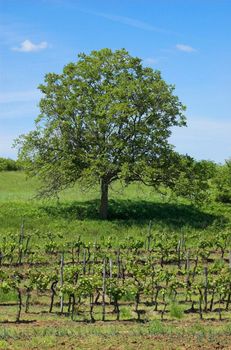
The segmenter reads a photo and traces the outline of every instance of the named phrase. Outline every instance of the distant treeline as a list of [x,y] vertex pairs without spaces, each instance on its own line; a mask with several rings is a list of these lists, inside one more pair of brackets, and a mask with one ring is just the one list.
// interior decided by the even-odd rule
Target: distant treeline
[[0,157],[0,171],[15,171],[22,170],[22,167],[17,160],[12,160],[14,159]]
[[[177,196],[182,196],[190,199],[190,196],[194,195],[194,196],[199,198],[198,202],[202,202],[209,201],[215,201],[224,203],[231,204],[231,159],[228,159],[223,165],[214,163],[216,162],[205,160],[199,161],[195,161],[188,169],[190,176],[184,177],[185,176],[180,177],[176,183],[174,191]],[[12,160],[14,159],[0,157],[0,171],[19,171],[24,169],[22,163],[18,160]],[[200,198],[201,195],[204,198]]]

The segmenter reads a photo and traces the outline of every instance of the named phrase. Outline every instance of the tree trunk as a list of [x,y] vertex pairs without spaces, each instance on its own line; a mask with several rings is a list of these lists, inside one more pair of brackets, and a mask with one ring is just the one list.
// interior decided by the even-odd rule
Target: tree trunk
[[101,179],[101,200],[99,214],[100,214],[100,218],[104,220],[107,219],[108,213],[108,182],[105,181],[105,179]]

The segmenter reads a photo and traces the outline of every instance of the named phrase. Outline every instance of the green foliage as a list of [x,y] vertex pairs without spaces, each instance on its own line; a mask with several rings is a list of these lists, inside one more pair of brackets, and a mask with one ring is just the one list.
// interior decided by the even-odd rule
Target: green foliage
[[188,199],[192,202],[197,204],[201,204],[211,199],[211,195],[210,180],[215,176],[216,170],[216,164],[210,161],[203,160],[201,161],[195,161],[192,157],[188,156],[180,156],[178,162],[178,168],[179,176],[173,185],[173,191],[176,195],[184,197]]
[[40,114],[36,121],[36,128],[28,134],[21,137],[17,143],[20,147],[19,156],[24,163],[27,170],[31,175],[39,175],[42,180],[42,186],[40,194],[45,196],[57,194],[60,190],[73,186],[77,180],[86,186],[91,186],[100,181],[106,198],[101,203],[107,211],[107,186],[117,179],[123,179],[127,183],[136,180],[156,187],[173,181],[173,172],[175,155],[168,141],[172,126],[185,126],[185,120],[183,113],[185,108],[173,93],[174,87],[167,84],[162,78],[160,72],[142,66],[141,59],[130,56],[125,49],[113,51],[109,49],[103,49],[99,51],[93,51],[88,55],[79,53],[77,62],[66,65],[61,74],[48,73],[45,77],[45,82],[39,86],[43,96],[40,102]]
[[183,318],[184,314],[184,308],[183,310],[182,306],[175,302],[171,302],[173,303],[170,303],[169,309],[170,313],[170,316],[174,318],[179,319]]
[[7,158],[0,157],[0,171],[13,171],[22,170],[22,166],[18,163],[20,162]]
[[155,320],[151,321],[148,325],[148,330],[149,334],[153,335],[160,334],[166,334],[167,332],[166,326],[165,326],[162,321],[161,323],[159,320]]
[[130,309],[127,307],[121,307],[120,310],[120,314],[122,319],[130,319],[132,318],[132,314]]
[[227,160],[225,164],[226,165],[221,165],[217,166],[217,170],[216,175],[213,180],[213,184],[215,187],[215,192],[216,200],[223,203],[231,203],[231,160]]
[[17,301],[17,296],[14,290],[11,290],[6,287],[7,288],[2,288],[4,284],[3,282],[0,287],[0,303],[7,302]]

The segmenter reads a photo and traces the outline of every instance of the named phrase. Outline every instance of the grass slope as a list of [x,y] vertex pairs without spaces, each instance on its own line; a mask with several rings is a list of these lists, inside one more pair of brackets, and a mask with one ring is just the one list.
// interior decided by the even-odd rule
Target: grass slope
[[28,179],[23,172],[0,172],[0,235],[19,231],[22,220],[25,219],[25,229],[35,234],[38,230],[44,233],[52,232],[60,234],[66,239],[74,239],[80,235],[87,240],[96,240],[112,235],[117,241],[127,235],[138,237],[147,232],[148,222],[152,220],[153,230],[162,231],[177,231],[195,235],[210,235],[214,232],[230,226],[231,206],[214,204],[204,208],[197,208],[182,200],[174,201],[162,197],[150,188],[137,184],[132,184],[123,189],[120,183],[116,183],[111,189],[109,195],[110,199],[109,216],[109,221],[102,221],[98,219],[99,192],[98,187],[85,192],[78,186],[65,191],[60,195],[59,200],[38,200],[34,198],[39,183],[34,179]]

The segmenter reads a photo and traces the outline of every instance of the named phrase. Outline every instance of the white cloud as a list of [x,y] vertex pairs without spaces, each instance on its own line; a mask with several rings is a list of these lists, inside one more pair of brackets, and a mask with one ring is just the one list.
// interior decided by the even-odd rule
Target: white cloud
[[26,40],[22,42],[19,47],[13,47],[12,50],[22,52],[37,52],[47,48],[48,47],[48,43],[45,41],[42,42],[37,44],[32,43],[30,40]]
[[128,17],[113,15],[101,13],[97,13],[97,15],[108,19],[114,21],[129,25],[134,27],[150,31],[161,31],[161,29],[153,26],[145,22],[135,19]]
[[82,10],[82,12],[88,13],[101,17],[105,18],[112,21],[121,23],[129,26],[148,31],[158,32],[168,34],[177,34],[170,31],[154,26],[153,25],[143,21],[136,19],[124,16],[120,16],[112,14],[98,12],[86,11]]
[[198,51],[196,49],[188,45],[182,44],[177,44],[176,47],[179,51],[187,52],[189,53]]

